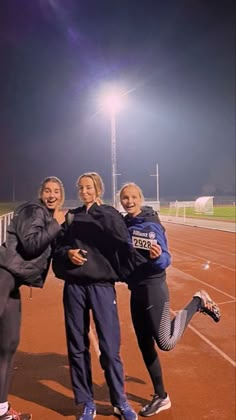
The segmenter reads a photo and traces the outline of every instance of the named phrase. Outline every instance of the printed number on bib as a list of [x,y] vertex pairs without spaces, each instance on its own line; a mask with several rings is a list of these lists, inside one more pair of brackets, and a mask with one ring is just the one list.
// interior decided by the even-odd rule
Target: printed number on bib
[[145,238],[135,237],[137,236],[132,236],[132,244],[134,248],[138,248],[141,249],[148,250],[150,249],[152,244],[157,244],[157,242],[158,241]]

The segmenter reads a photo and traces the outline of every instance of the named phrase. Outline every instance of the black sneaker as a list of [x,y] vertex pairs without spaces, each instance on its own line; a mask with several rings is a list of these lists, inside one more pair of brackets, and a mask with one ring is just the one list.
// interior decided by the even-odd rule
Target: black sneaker
[[152,401],[142,408],[140,412],[138,413],[142,416],[146,417],[151,416],[157,414],[162,411],[165,410],[169,409],[171,407],[171,403],[170,399],[168,395],[164,398],[160,398],[157,394],[155,394],[152,399]]
[[206,291],[202,290],[196,292],[193,297],[199,297],[201,301],[201,306],[199,310],[201,312],[210,316],[215,322],[219,322],[221,317],[220,309],[219,308],[215,302],[214,302]]
[[31,420],[32,418],[32,414],[26,413],[21,413],[17,412],[14,410],[9,406],[8,412],[1,416],[0,415],[0,420]]

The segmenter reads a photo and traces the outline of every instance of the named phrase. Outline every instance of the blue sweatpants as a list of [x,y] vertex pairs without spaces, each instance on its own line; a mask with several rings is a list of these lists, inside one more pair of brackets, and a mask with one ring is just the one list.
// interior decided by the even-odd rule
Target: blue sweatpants
[[92,313],[98,338],[100,353],[100,363],[105,375],[110,394],[110,399],[113,406],[119,406],[126,401],[126,396],[124,390],[124,380],[123,367],[120,356],[120,329],[116,301],[116,293],[113,285],[105,286],[92,284],[83,286],[73,283],[65,282],[63,299],[68,352],[72,385],[75,398],[76,404],[89,402],[94,400],[92,380],[89,333],[90,323],[90,309]]

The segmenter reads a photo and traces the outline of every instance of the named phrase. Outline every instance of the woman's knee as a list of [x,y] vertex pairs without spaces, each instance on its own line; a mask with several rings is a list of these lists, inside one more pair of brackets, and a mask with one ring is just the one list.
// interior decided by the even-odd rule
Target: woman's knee
[[118,359],[120,359],[119,352],[112,353],[114,352],[110,351],[107,351],[105,352],[101,352],[100,359],[100,363],[103,370],[104,370],[109,366],[110,366],[117,362]]

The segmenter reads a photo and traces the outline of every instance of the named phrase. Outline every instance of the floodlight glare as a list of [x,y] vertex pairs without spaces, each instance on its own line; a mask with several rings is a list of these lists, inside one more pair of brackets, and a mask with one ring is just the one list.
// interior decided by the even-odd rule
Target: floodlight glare
[[111,113],[115,113],[120,109],[121,105],[121,96],[117,94],[113,93],[112,93],[104,97],[104,108],[107,112]]
[[104,111],[109,115],[111,127],[111,153],[112,175],[112,198],[113,206],[116,207],[117,205],[116,201],[117,183],[117,174],[116,151],[116,115],[122,106],[124,102],[125,97],[135,89],[127,90],[122,90],[113,85],[108,85],[100,96],[100,110]]
[[121,107],[122,101],[124,94],[120,91],[112,87],[103,92],[103,94],[101,97],[101,108],[109,115],[111,126],[111,154],[112,176],[112,201],[114,208],[116,205],[117,177],[116,150],[116,115]]

